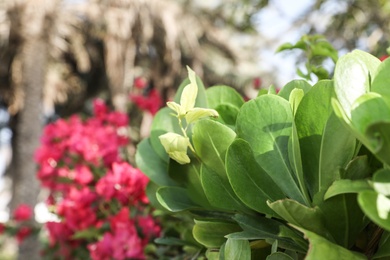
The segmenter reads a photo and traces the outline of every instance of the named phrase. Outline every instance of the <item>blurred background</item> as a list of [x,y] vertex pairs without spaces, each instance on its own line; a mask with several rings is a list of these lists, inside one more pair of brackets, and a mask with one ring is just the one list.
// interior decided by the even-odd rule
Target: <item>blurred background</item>
[[0,221],[7,221],[11,209],[22,202],[35,206],[39,200],[40,188],[35,176],[36,165],[33,159],[34,151],[38,146],[43,126],[57,118],[88,110],[94,97],[104,98],[116,110],[128,113],[132,121],[132,138],[134,144],[147,134],[147,119],[153,117],[153,111],[143,111],[134,105],[134,96],[146,96],[156,92],[163,104],[172,97],[177,87],[186,76],[185,65],[191,66],[202,79],[206,87],[221,84],[232,86],[248,98],[254,97],[260,88],[268,88],[272,83],[277,89],[296,77],[296,68],[303,65],[300,51],[275,52],[280,44],[287,42],[295,43],[303,34],[323,34],[339,51],[340,55],[355,48],[363,49],[379,57],[385,54],[388,46],[390,17],[390,2],[383,0],[374,1],[354,0],[297,0],[293,1],[273,0],[32,0],[0,0],[0,171],[2,178],[0,185]]

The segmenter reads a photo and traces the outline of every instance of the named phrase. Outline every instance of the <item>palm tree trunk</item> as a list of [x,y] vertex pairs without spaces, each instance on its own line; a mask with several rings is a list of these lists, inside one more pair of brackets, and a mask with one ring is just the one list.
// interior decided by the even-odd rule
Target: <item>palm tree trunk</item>
[[[20,11],[19,16],[21,27],[20,36],[22,40],[22,44],[19,55],[22,63],[21,76],[21,86],[24,97],[23,108],[18,112],[14,145],[14,152],[13,193],[11,207],[12,208],[21,203],[29,204],[33,209],[37,202],[39,190],[39,184],[36,178],[36,165],[33,158],[34,153],[39,144],[43,124],[42,95],[43,89],[45,82],[46,66],[48,54],[48,35],[51,23],[48,18],[51,18],[56,6],[55,1],[49,0],[30,0],[19,2]],[[37,236],[31,236],[21,243],[19,247],[18,259],[27,259],[31,260],[40,259],[39,253],[40,247]]]

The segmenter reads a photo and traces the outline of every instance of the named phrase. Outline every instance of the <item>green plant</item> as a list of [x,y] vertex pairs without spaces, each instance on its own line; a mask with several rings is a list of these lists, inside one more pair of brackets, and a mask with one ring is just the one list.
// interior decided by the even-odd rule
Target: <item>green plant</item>
[[[205,249],[205,256],[209,259],[384,259],[390,256],[390,201],[388,197],[390,193],[390,93],[389,84],[390,60],[381,63],[377,58],[361,51],[355,51],[340,58],[336,66],[334,80],[322,80],[313,86],[302,80],[289,82],[278,94],[262,94],[246,103],[235,90],[226,86],[216,86],[205,89],[200,79],[192,75],[180,86],[174,102],[188,98],[195,102],[190,106],[206,109],[206,116],[217,117],[186,121],[187,110],[180,110],[170,105],[177,113],[173,115],[171,108],[163,108],[157,114],[153,122],[150,136],[139,144],[136,159],[138,167],[150,178],[148,196],[155,206],[178,216],[186,216],[194,220],[186,225],[193,232],[184,232],[179,243],[191,248],[198,253]],[[166,135],[180,136],[181,142],[160,142]],[[165,237],[157,241],[163,243],[179,241],[178,238]],[[187,94],[190,88],[198,87],[197,96]],[[174,151],[180,151],[180,157],[173,155]]]
[[294,44],[288,43],[283,44],[276,50],[279,52],[291,50],[299,50],[303,51],[306,61],[305,66],[306,72],[298,68],[296,73],[301,77],[308,80],[313,80],[314,75],[318,80],[327,79],[331,78],[331,73],[326,67],[326,62],[330,62],[333,66],[337,62],[338,58],[338,52],[326,39],[323,35],[303,35],[299,41]]

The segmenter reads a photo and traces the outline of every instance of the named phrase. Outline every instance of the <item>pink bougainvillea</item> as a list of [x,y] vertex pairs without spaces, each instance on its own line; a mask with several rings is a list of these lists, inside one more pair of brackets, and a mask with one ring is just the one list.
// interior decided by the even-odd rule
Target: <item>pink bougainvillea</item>
[[[94,260],[115,259],[145,259],[144,248],[149,241],[159,235],[160,229],[154,218],[145,212],[150,212],[145,191],[148,179],[140,170],[132,166],[122,158],[121,151],[128,144],[129,140],[125,134],[129,120],[125,114],[118,112],[110,112],[104,102],[100,100],[94,100],[94,115],[86,120],[76,114],[68,119],[60,119],[46,126],[41,141],[41,146],[36,150],[35,159],[40,166],[37,175],[43,186],[49,189],[50,193],[46,203],[53,213],[58,216],[59,222],[46,222],[46,228],[49,238],[49,242],[43,254],[49,258],[76,259],[82,251]],[[27,214],[19,213],[19,217],[26,218]]]

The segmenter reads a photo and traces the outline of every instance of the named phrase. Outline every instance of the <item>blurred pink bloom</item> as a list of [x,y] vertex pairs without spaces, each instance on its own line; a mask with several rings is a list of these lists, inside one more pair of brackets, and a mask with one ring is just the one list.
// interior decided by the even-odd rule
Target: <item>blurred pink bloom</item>
[[26,204],[21,204],[14,210],[13,217],[16,221],[23,221],[30,220],[33,214],[32,210],[30,206]]

